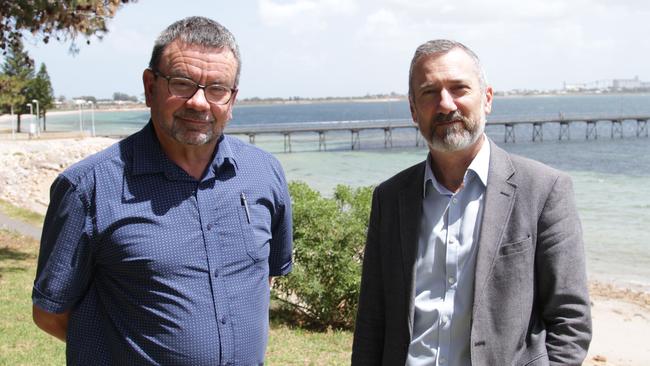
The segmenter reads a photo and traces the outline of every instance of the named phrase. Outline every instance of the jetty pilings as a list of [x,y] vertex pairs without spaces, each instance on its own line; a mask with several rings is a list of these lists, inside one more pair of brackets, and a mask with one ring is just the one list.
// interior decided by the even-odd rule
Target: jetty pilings
[[[393,148],[393,132],[398,129],[413,129],[415,133],[415,146],[424,145],[416,124],[406,119],[391,119],[388,120],[350,121],[268,124],[262,125],[254,124],[227,127],[226,132],[232,134],[247,135],[249,141],[254,145],[257,135],[270,134],[283,134],[284,146],[284,152],[293,152],[292,135],[310,133],[318,133],[318,151],[327,151],[327,134],[336,131],[348,131],[350,135],[349,145],[351,150],[361,150],[361,132],[372,130],[383,130],[383,144],[385,149]],[[636,121],[635,138],[648,137],[648,122],[650,116],[642,115],[565,115],[560,112],[557,117],[536,118],[516,117],[488,118],[487,126],[502,126],[504,130],[504,143],[513,143],[517,142],[516,127],[526,124],[531,126],[532,134],[531,138],[532,142],[542,142],[544,138],[544,127],[550,124],[559,124],[557,140],[571,140],[571,130],[573,125],[580,124],[584,125],[584,135],[586,140],[597,140],[599,136],[598,124],[610,124],[610,138],[625,138],[623,122],[628,121]]]

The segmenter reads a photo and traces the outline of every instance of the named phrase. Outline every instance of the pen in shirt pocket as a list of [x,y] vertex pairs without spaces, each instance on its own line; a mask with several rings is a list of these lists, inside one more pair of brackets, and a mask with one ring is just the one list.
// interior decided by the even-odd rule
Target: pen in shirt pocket
[[241,203],[242,207],[243,205],[245,210],[247,221],[247,223],[250,224],[250,214],[248,205],[245,193],[243,191],[240,195]]

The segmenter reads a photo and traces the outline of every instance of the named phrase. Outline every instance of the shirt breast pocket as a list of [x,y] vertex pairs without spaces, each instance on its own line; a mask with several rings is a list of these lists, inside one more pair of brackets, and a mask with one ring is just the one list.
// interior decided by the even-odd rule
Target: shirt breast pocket
[[270,252],[271,228],[271,214],[269,208],[261,204],[250,204],[247,211],[246,206],[242,205],[239,211],[240,222],[243,229],[245,244],[248,256],[256,262],[268,259]]

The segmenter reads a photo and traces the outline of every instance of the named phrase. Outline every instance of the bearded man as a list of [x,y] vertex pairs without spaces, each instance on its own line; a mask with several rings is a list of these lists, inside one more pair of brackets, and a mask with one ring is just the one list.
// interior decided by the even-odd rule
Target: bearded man
[[457,42],[446,40],[433,40],[418,47],[412,60],[409,78],[409,100],[412,117],[430,148],[426,161],[405,170],[379,185],[374,193],[363,266],[361,289],[352,356],[352,365],[580,365],[585,357],[591,337],[591,322],[581,227],[574,201],[571,180],[566,174],[534,161],[509,154],[494,144],[484,133],[486,117],[492,109],[493,90],[487,83],[478,58],[469,48]]

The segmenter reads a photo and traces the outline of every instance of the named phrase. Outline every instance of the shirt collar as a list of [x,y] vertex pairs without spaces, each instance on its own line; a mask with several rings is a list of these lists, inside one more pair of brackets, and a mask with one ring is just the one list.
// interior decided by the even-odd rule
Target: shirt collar
[[211,164],[216,171],[225,163],[232,165],[237,171],[238,169],[237,160],[230,143],[231,137],[222,134],[218,141],[217,146],[217,150],[215,155]]
[[[134,136],[133,153],[133,160],[132,172],[134,175],[143,174],[165,173],[167,176],[174,177],[180,168],[170,160],[162,150],[160,143],[155,133],[152,121],[150,119],[146,126]],[[219,170],[224,163],[231,165],[237,170],[236,159],[227,136],[223,135],[219,139],[217,145],[217,151],[213,158],[211,165],[213,169],[205,174],[205,178],[213,176],[215,171]]]
[[[466,184],[472,177],[469,173],[478,176],[484,187],[487,186],[487,181],[489,168],[490,148],[490,144],[486,135],[484,133],[482,145],[479,151],[468,167],[464,177]],[[428,154],[425,166],[425,170],[423,186],[423,197],[425,197],[427,192],[427,185],[430,180],[432,185],[439,193],[448,195],[452,193],[438,182],[433,173],[431,167],[431,155]]]

